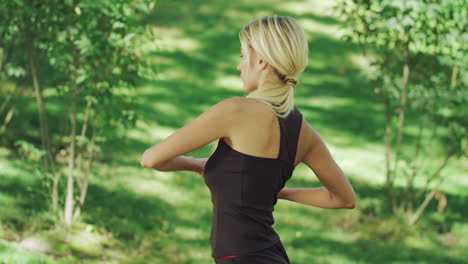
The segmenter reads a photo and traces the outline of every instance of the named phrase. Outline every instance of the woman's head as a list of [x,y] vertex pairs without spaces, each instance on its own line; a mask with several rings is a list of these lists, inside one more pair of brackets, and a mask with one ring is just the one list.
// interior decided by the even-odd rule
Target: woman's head
[[[250,93],[245,97],[258,99],[272,108],[278,117],[283,118],[287,117],[294,108],[294,86],[297,82],[297,76],[304,71],[308,63],[308,44],[305,32],[299,24],[291,17],[274,15],[272,16],[264,16],[245,25],[239,33],[242,57],[237,69],[241,72],[241,77],[245,90]],[[214,144],[210,152],[210,156],[215,150],[218,144]]]
[[299,24],[291,17],[274,15],[272,16],[264,16],[249,23],[243,27],[239,34],[241,44],[242,58],[237,69],[241,71],[241,77],[244,84],[244,89],[249,92],[259,89],[267,89],[275,87],[282,87],[285,89],[291,89],[297,82],[296,76],[303,72],[308,63],[308,44],[305,32]]

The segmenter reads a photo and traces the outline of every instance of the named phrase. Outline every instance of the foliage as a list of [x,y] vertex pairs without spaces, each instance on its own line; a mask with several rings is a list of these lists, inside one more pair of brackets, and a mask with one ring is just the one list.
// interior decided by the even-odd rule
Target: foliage
[[14,143],[18,146],[19,146],[19,150],[25,157],[34,161],[38,161],[45,155],[46,151],[38,148],[34,145],[28,142],[21,140],[19,140]]
[[31,44],[38,59],[41,81],[44,87],[56,89],[57,94],[67,99],[71,92],[81,92],[81,98],[92,101],[103,109],[108,109],[99,124],[103,127],[117,127],[121,125],[134,124],[137,117],[131,110],[135,102],[130,97],[131,92],[128,88],[134,86],[138,78],[138,71],[141,60],[135,49],[136,36],[144,30],[138,23],[139,17],[149,11],[154,5],[154,1],[92,1],[88,0],[78,1],[60,1],[54,0],[37,2],[26,0],[22,1],[3,1],[0,5],[0,16],[4,18],[0,23],[0,45],[5,51],[5,69],[2,73],[3,78],[15,79],[18,83],[29,84],[31,76],[27,76],[28,61],[24,48]]
[[[468,156],[468,110],[467,69],[468,61],[466,56],[467,24],[467,11],[463,0],[444,0],[440,1],[424,0],[381,0],[377,1],[355,0],[340,0],[335,7],[345,21],[349,30],[343,35],[343,39],[359,44],[369,61],[367,72],[369,79],[373,81],[375,92],[379,95],[386,110],[386,124],[385,133],[387,168],[387,180],[389,208],[395,212],[393,189],[396,177],[405,175],[407,182],[407,190],[399,201],[410,215],[419,195],[414,195],[414,180],[417,175],[427,177],[427,184],[436,179],[442,180],[441,171],[451,157]],[[428,169],[421,166],[421,159],[434,153],[436,138],[440,141],[444,160],[441,165],[428,164],[432,172],[421,174]],[[410,118],[414,116],[420,119],[418,131],[413,142],[403,141],[405,122],[405,117]],[[407,172],[402,171],[400,164],[406,164]],[[429,136],[424,136],[424,131],[428,131]],[[409,152],[407,146],[414,149]]]
[[[62,154],[69,164],[78,164],[69,171],[66,208],[73,205],[73,173],[85,174],[77,181],[81,198],[85,197],[87,182],[94,155],[98,151],[100,143],[122,137],[127,129],[135,125],[137,115],[133,110],[135,103],[131,90],[138,80],[141,57],[136,50],[138,36],[146,30],[140,24],[140,18],[154,7],[154,1],[144,0],[98,1],[85,0],[77,1],[73,0],[61,1],[54,0],[42,1],[19,0],[0,2],[0,36],[0,51],[6,50],[5,57],[0,57],[5,70],[0,73],[0,78],[15,82],[22,87],[33,84],[38,109],[42,147],[47,155],[43,155],[45,174],[51,167],[53,184],[51,191],[53,209],[57,209],[57,190],[61,172],[55,168],[57,153]],[[38,134],[28,135],[34,139],[26,139],[27,134],[13,132],[17,128],[12,125],[9,129],[12,133],[5,134],[21,144],[22,148],[30,152],[29,156],[35,154],[33,142],[39,142]],[[48,116],[52,103],[42,97],[43,89],[56,98],[55,104],[65,110],[51,116],[54,120],[49,134]],[[87,170],[80,173],[82,156],[87,162]],[[70,119],[70,126],[60,121]],[[80,208],[84,201],[78,200]],[[112,131],[105,135],[102,131]],[[80,125],[81,133],[77,133]],[[37,128],[36,124],[30,125]]]

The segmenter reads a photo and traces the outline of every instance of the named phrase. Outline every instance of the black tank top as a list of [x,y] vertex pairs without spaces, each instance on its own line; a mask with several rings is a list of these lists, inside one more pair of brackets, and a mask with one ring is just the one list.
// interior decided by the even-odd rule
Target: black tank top
[[299,134],[302,122],[302,115],[295,106],[288,116],[283,119],[278,117],[280,128],[280,149],[278,158],[265,158],[245,154],[233,149],[221,138],[215,151],[209,158],[205,164],[204,179],[211,193],[211,198],[213,209],[210,240],[213,258],[238,254],[245,254],[270,247],[281,239],[272,226],[274,222],[273,213],[279,191],[284,187],[287,180],[292,176],[297,148]]

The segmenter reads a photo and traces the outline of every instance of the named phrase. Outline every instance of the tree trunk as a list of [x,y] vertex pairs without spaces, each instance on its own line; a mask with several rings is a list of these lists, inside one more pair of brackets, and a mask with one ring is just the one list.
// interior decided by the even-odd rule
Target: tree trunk
[[406,46],[404,52],[404,61],[403,74],[402,87],[402,91],[400,99],[399,116],[399,121],[396,147],[394,161],[394,166],[393,171],[396,172],[398,163],[399,155],[401,150],[401,146],[403,134],[405,116],[407,99],[407,91],[409,75],[410,70],[409,66],[408,55],[408,46]]
[[11,99],[13,97],[14,93],[11,93],[11,95],[10,93],[2,104],[0,108],[0,115],[1,115]]
[[457,65],[454,65],[452,69],[451,84],[451,86],[452,90],[456,85],[457,81],[457,76],[459,69]]
[[[399,120],[396,146],[394,159],[393,178],[393,183],[395,183],[398,175],[398,164],[402,141],[404,126],[405,115],[406,111],[407,93],[407,89],[409,76],[409,72],[408,49],[408,43],[407,43],[404,50],[404,62],[403,71],[402,90],[400,99],[399,116]],[[392,203],[395,207],[396,202]],[[403,204],[403,201],[400,203]]]
[[468,130],[466,130],[465,135],[465,140],[464,151],[465,155],[467,155],[468,157]]
[[25,36],[26,34],[27,43],[26,47],[31,74],[33,82],[34,91],[38,108],[38,112],[40,124],[41,140],[42,147],[46,152],[45,158],[43,159],[43,163],[46,173],[49,173],[49,165],[51,169],[54,176],[54,179],[51,197],[52,201],[52,208],[55,213],[58,208],[58,190],[57,192],[58,182],[60,177],[60,173],[56,171],[55,166],[55,159],[52,155],[51,146],[50,147],[48,128],[48,123],[44,105],[37,71],[36,66],[37,63],[33,48],[33,40],[31,36],[30,32],[26,31]]
[[387,95],[383,92],[385,110],[386,112],[386,116],[385,133],[384,137],[385,145],[385,168],[386,182],[385,184],[386,188],[386,192],[388,207],[391,213],[394,213],[394,206],[393,185],[393,179],[392,174],[393,174],[390,162],[391,162],[391,130],[392,132],[391,125],[392,127],[391,118],[391,107],[389,99]]
[[79,204],[76,209],[74,215],[74,219],[77,219],[80,215],[82,207],[83,208],[87,192],[88,184],[89,180],[89,176],[91,172],[92,166],[94,159],[95,152],[94,151],[95,142],[96,134],[96,129],[98,113],[97,110],[93,118],[93,129],[90,143],[89,152],[89,159],[88,164],[83,182],[82,189],[80,190],[79,203]]
[[2,69],[3,55],[3,49],[4,48],[0,47],[0,73]]
[[406,193],[406,211],[410,213],[412,213],[415,200],[414,199],[414,181],[418,173],[419,167],[416,163],[417,163],[418,157],[420,152],[423,133],[424,127],[424,116],[422,116],[419,123],[417,139],[416,140],[415,153],[413,157],[412,158],[412,162],[413,166],[411,175],[409,177],[407,182]]
[[74,194],[73,189],[74,181],[73,177],[75,158],[75,153],[76,131],[76,97],[73,90],[72,92],[70,108],[71,133],[70,149],[69,156],[69,170],[67,180],[67,184],[65,204],[64,211],[64,221],[67,226],[71,225],[73,220],[72,216],[74,203]]
[[3,133],[4,129],[5,131],[8,124],[11,120],[15,111],[16,107],[16,105],[13,105],[7,113],[5,117],[4,121],[1,127],[0,128],[0,133]]
[[[28,41],[27,49],[28,53],[29,63],[31,74],[33,81],[34,91],[38,108],[39,121],[40,123],[41,141],[42,149],[47,150],[47,137],[46,128],[45,122],[47,122],[43,102],[41,90],[38,79],[36,68],[36,62],[33,54],[31,41]],[[47,155],[43,161],[43,164],[47,172],[48,170],[48,159]]]
[[[79,192],[81,192],[82,186],[82,181],[80,176],[81,174],[81,163],[83,150],[80,146],[80,148],[77,152],[77,163],[76,176]],[[85,115],[80,136],[83,138],[86,137],[87,126],[88,126],[89,115],[91,108],[92,102],[88,100],[87,105],[85,111]]]

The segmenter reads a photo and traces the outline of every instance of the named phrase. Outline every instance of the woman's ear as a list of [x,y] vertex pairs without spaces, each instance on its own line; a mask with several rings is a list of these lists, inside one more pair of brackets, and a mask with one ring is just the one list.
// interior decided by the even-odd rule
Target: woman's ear
[[259,66],[258,67],[259,70],[264,70],[268,67],[268,63],[265,60],[258,56],[258,54],[254,51],[256,50],[251,49],[250,52],[249,56],[252,56],[252,59],[255,63],[255,67]]
[[258,58],[259,69],[261,70],[265,70],[268,66],[268,63],[264,60],[260,58]]

